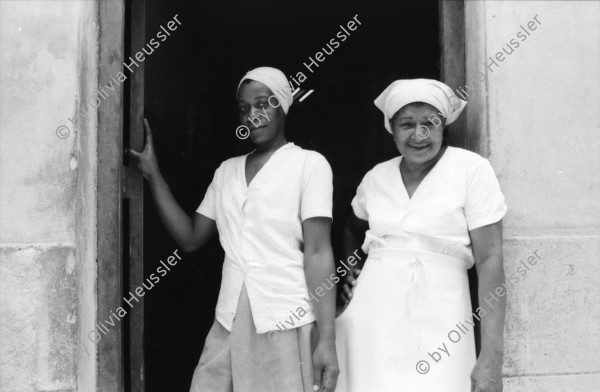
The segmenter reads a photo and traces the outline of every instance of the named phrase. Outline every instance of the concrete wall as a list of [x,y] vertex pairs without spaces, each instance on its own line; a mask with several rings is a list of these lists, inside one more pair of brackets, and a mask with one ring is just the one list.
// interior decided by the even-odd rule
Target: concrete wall
[[[543,259],[523,275],[508,294],[505,353],[505,391],[573,392],[600,391],[600,209],[600,121],[598,115],[600,104],[600,1],[550,1],[544,2],[512,1],[466,1],[467,80],[474,80],[474,90],[468,98],[467,122],[471,148],[489,157],[500,180],[509,208],[505,221],[505,268],[507,275],[518,274],[517,267],[537,250]],[[520,46],[490,70],[485,65],[515,37]],[[523,42],[516,33],[537,15],[540,25]],[[485,82],[480,82],[479,71],[485,74]]]
[[88,97],[95,89],[97,56],[96,5],[94,1],[0,1],[0,297],[0,392],[50,391],[93,391],[95,387],[95,350],[85,337],[95,324],[95,230],[96,116],[93,110],[75,127],[66,118],[74,118],[77,107],[75,96]]

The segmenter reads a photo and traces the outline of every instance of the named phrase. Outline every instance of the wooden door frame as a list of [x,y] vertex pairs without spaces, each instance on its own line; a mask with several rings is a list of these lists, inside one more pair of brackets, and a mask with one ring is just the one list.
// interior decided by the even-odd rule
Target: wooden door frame
[[[144,280],[143,235],[143,193],[144,179],[139,170],[126,159],[124,168],[126,176],[124,195],[128,208],[128,230],[127,247],[129,251],[126,268],[129,272],[128,286],[130,292],[134,292]],[[126,372],[129,376],[128,382],[132,392],[145,392],[144,331],[144,325],[145,303],[142,296],[131,311],[128,325],[136,327],[128,329],[129,343],[128,349],[129,355],[129,360]],[[133,148],[141,152],[144,146],[144,86],[145,70],[144,63],[140,62],[139,66],[131,76],[129,80],[128,98],[125,106],[128,117],[125,122],[129,124],[129,131],[126,136],[128,142],[126,148]],[[126,9],[126,57],[139,50],[145,45],[145,0],[130,0]]]
[[[113,328],[103,335],[97,343],[97,391],[143,392],[145,388],[144,365],[143,331],[144,302],[142,297],[133,307],[124,306],[123,298],[140,286],[143,278],[143,179],[140,173],[130,167],[123,150],[130,147],[140,150],[143,146],[144,74],[143,62],[132,72],[124,72],[124,61],[129,59],[128,50],[142,47],[145,40],[145,0],[114,0],[97,2],[99,31],[98,74],[98,86],[105,86],[122,71],[128,78],[98,108],[97,197],[97,323],[107,320],[122,306],[129,314]],[[137,328],[128,328],[133,324]]]
[[[453,90],[465,86],[466,78],[465,55],[465,33],[464,0],[438,0],[439,14],[440,54],[440,80],[450,86]],[[461,116],[452,124],[448,126],[448,144],[455,147],[467,148],[466,113]]]
[[[143,259],[143,179],[138,171],[133,169],[123,154],[124,148],[131,147],[139,150],[143,147],[144,87],[144,62],[128,76],[128,89],[115,89],[115,93],[98,107],[97,228],[97,321],[109,320],[111,313],[124,304],[123,298],[126,294],[122,286],[127,285],[127,295],[141,285],[144,276]],[[140,298],[133,308],[126,308],[129,319],[122,320],[119,328],[112,329],[97,342],[97,390],[121,392],[145,392],[144,357],[144,300]],[[118,72],[122,72],[127,50],[143,47],[145,40],[145,0],[133,0],[126,4],[124,0],[98,1],[98,13],[100,42],[99,49],[98,86],[105,86]],[[440,79],[453,88],[465,85],[465,35],[464,0],[447,1],[439,0],[440,56]],[[461,116],[459,120],[450,126],[449,145],[467,147],[466,116]],[[124,324],[128,321],[137,328],[130,329]],[[128,227],[128,232],[124,234],[124,227]]]
[[[110,313],[121,305],[123,295],[122,284],[122,243],[123,239],[121,227],[122,217],[122,188],[123,112],[123,88],[114,91],[111,98],[98,107],[97,182],[97,323],[109,319]],[[122,71],[123,64],[124,22],[124,0],[98,1],[99,38],[98,71],[98,86],[104,86],[111,77]],[[101,336],[97,344],[97,391],[105,391],[124,392],[123,351],[122,331],[118,327]]]

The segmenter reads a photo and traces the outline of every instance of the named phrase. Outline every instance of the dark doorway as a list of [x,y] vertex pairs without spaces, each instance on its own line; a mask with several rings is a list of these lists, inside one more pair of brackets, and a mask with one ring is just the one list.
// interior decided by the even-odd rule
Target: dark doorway
[[[440,78],[438,2],[406,1],[402,2],[387,0],[371,4],[366,1],[270,1],[236,2],[228,0],[219,2],[184,2],[146,1],[146,43],[176,14],[182,24],[145,62],[145,113],[151,124],[161,170],[181,206],[192,215],[200,202],[216,168],[226,158],[246,153],[252,149],[251,142],[237,139],[235,132],[237,125],[235,91],[239,79],[251,68],[266,65],[276,67],[295,77],[301,71],[306,77],[300,88],[315,91],[301,103],[293,106],[287,118],[286,133],[289,140],[304,148],[316,150],[328,158],[334,173],[334,219],[333,238],[336,260],[340,258],[340,234],[350,208],[350,202],[363,175],[376,164],[397,155],[397,149],[383,127],[383,117],[373,104],[373,99],[394,79],[419,77]],[[145,374],[147,391],[187,392],[207,334],[212,323],[220,282],[223,253],[216,239],[199,252],[183,255],[182,260],[145,297]],[[144,271],[154,271],[177,247],[162,226],[146,188],[144,208]],[[334,52],[310,72],[305,65],[355,16],[361,23]]]

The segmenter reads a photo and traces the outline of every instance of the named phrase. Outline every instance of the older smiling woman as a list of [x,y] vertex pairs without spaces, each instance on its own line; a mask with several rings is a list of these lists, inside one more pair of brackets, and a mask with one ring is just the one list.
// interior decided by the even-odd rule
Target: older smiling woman
[[[502,391],[504,301],[495,305],[482,320],[482,350],[477,361],[472,328],[460,341],[447,347],[448,355],[441,360],[429,356],[446,338],[457,322],[468,319],[471,309],[467,270],[475,264],[478,272],[480,302],[504,282],[502,251],[502,219],[507,209],[492,167],[487,160],[476,154],[462,149],[444,146],[444,126],[455,121],[467,103],[451,106],[449,100],[453,90],[441,82],[425,79],[394,81],[374,102],[384,114],[384,126],[392,135],[401,156],[379,164],[365,175],[352,202],[353,214],[347,223],[344,235],[344,247],[350,251],[361,244],[368,257],[357,281],[351,273],[345,287],[347,298],[352,300],[336,322],[340,375],[337,392],[359,392],[424,391],[431,392]],[[429,360],[432,369],[426,374],[419,374],[416,364],[423,359]]]

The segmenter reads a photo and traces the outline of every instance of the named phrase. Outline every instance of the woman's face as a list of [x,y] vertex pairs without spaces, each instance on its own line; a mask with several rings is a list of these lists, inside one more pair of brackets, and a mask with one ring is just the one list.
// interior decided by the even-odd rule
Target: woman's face
[[285,121],[285,114],[278,101],[269,88],[260,82],[254,81],[250,81],[242,84],[237,94],[238,104],[238,112],[240,124],[244,125],[250,129],[250,139],[256,144],[264,144],[283,136],[284,125]]
[[417,164],[423,164],[435,158],[439,152],[442,145],[445,120],[432,105],[422,103],[406,105],[395,114],[390,121],[393,137],[399,151],[408,163]]

